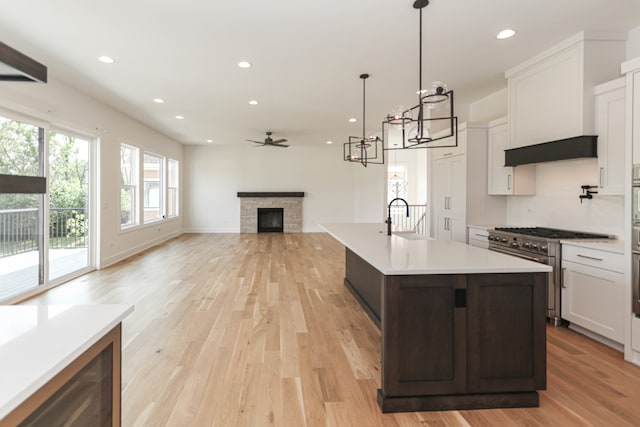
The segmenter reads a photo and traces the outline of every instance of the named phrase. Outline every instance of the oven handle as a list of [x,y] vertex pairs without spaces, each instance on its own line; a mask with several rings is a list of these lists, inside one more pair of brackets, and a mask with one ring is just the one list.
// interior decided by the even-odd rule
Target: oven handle
[[497,252],[514,256],[520,258],[526,259],[535,262],[548,265],[551,265],[550,257],[547,257],[547,259],[543,258],[534,257],[528,256],[518,253],[500,248],[492,247],[490,245],[489,249]]

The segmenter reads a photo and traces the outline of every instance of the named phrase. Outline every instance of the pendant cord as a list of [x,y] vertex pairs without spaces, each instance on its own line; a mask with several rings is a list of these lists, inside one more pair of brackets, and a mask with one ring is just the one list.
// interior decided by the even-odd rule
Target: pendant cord
[[362,136],[362,141],[364,144],[365,138],[365,132],[366,112],[366,102],[365,104],[366,96],[366,90],[365,86],[366,82],[366,78],[363,78],[363,115]]

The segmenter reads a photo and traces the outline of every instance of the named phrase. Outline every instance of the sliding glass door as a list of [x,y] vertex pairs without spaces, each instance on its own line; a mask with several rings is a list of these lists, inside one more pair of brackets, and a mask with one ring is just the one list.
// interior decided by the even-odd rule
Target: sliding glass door
[[53,281],[84,270],[90,266],[90,213],[89,209],[90,149],[90,141],[82,138],[59,132],[51,132],[48,139],[49,167],[49,211],[48,266],[49,280]]
[[4,300],[18,294],[26,292],[44,283],[44,195],[46,191],[46,182],[44,176],[44,131],[42,127],[0,116],[0,300]]
[[44,126],[35,125],[28,119],[24,120],[6,117],[0,113],[0,301],[13,299],[32,290],[40,285],[56,284],[92,268],[90,197],[91,181],[91,155],[93,143],[90,139],[64,132],[47,132]]

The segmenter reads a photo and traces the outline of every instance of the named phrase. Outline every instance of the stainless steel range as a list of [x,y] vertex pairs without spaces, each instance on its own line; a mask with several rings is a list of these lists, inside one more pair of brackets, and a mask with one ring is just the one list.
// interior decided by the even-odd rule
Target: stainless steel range
[[489,249],[552,266],[554,271],[550,273],[547,289],[547,302],[546,309],[547,317],[556,325],[560,325],[561,307],[561,247],[560,240],[573,239],[588,239],[611,238],[607,235],[541,227],[497,227],[493,230],[489,230]]

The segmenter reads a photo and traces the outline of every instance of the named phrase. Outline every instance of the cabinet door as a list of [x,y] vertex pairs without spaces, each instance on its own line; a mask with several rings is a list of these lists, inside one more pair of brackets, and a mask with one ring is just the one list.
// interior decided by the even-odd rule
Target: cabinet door
[[513,167],[504,167],[505,161],[504,150],[508,149],[508,128],[506,123],[501,125],[495,126],[489,129],[488,138],[488,194],[495,195],[507,195],[512,194],[512,179]]
[[633,84],[631,93],[633,98],[632,113],[632,132],[633,164],[640,164],[640,71],[633,73],[632,80]]
[[386,276],[383,289],[382,342],[382,389],[387,397],[452,394],[464,392],[466,388],[466,341],[465,334],[466,314],[459,297],[456,305],[456,292],[464,292],[466,280],[464,275],[429,275],[425,276]]
[[624,195],[624,177],[625,131],[626,97],[625,88],[623,87],[596,96],[596,130],[598,137],[599,194],[604,195]]
[[623,274],[566,261],[563,260],[562,318],[619,343],[624,342],[624,278]]
[[546,282],[547,273],[471,274],[467,276],[467,340],[468,392],[513,392],[546,388],[546,327],[545,304]]
[[451,221],[451,217],[443,215],[437,215],[436,220],[436,233],[435,238],[438,240],[451,240],[452,238]]

